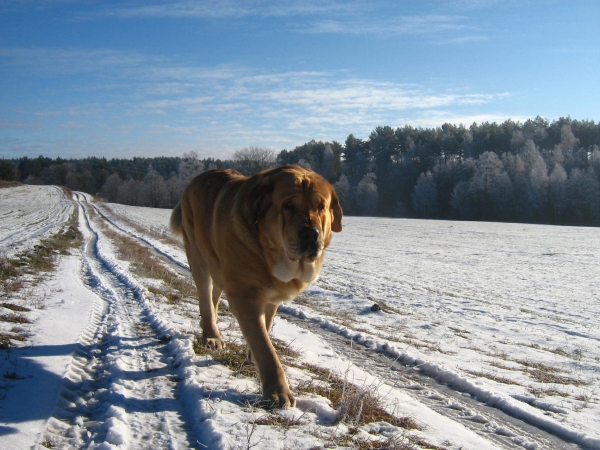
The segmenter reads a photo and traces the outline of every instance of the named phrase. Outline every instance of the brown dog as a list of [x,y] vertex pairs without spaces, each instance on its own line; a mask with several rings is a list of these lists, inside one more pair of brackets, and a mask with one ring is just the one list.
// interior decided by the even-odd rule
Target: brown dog
[[212,170],[195,177],[184,191],[180,204],[173,210],[170,225],[173,232],[182,235],[189,264],[198,290],[203,338],[207,345],[222,349],[223,343],[216,321],[220,296],[224,290],[232,311],[250,348],[252,358],[258,369],[264,399],[268,405],[283,407],[295,405],[295,400],[290,390],[282,367],[268,334],[279,304],[293,299],[319,276],[325,250],[330,243],[332,231],[342,231],[342,210],[334,188],[320,175],[297,166],[285,166],[263,172],[248,178],[233,170]]

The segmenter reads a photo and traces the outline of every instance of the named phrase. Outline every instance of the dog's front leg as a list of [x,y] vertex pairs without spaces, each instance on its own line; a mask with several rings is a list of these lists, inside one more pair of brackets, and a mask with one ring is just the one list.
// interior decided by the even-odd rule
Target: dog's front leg
[[[253,360],[258,370],[262,388],[263,398],[268,407],[278,407],[283,408],[295,406],[296,401],[288,385],[283,368],[269,337],[265,320],[265,307],[258,305],[249,305],[247,301],[242,301],[236,302],[230,302],[231,309],[237,319],[244,337],[250,348]],[[236,311],[235,303],[244,305],[243,311]]]

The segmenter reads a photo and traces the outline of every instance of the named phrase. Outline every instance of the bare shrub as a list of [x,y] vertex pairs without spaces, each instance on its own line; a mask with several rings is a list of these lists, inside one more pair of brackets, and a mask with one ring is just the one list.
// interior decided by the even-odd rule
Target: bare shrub
[[232,157],[235,169],[239,171],[243,174],[249,176],[253,175],[259,172],[276,166],[276,156],[274,151],[266,148],[256,147],[251,146],[235,151]]

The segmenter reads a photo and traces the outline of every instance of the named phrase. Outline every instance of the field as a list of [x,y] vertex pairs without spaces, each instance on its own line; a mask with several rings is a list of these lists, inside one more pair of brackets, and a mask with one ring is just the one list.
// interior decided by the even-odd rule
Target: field
[[594,228],[345,217],[344,232],[334,235],[320,279],[295,301],[281,306],[272,332],[299,404],[294,409],[270,412],[257,406],[258,384],[236,324],[224,303],[220,324],[228,344],[226,351],[212,352],[198,344],[198,310],[182,245],[167,233],[170,211],[95,202],[90,195],[65,193],[54,187],[25,186],[0,189],[2,284],[0,314],[0,448],[166,448],[267,449],[350,448],[478,448],[600,448],[600,288],[597,281],[600,256],[600,230]]

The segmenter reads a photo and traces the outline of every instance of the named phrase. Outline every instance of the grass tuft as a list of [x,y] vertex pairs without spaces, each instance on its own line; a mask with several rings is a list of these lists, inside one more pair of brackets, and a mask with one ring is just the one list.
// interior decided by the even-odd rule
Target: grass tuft
[[258,374],[254,365],[249,358],[249,350],[247,346],[233,341],[227,341],[224,349],[216,349],[207,346],[202,342],[202,338],[198,333],[194,339],[193,349],[197,355],[210,355],[216,361],[226,366],[236,374],[258,379]]
[[23,306],[17,305],[16,304],[3,302],[4,303],[0,303],[0,307],[1,307],[14,311],[23,312],[27,312],[31,311],[31,309]]
[[339,411],[339,420],[350,425],[359,426],[373,422],[385,422],[404,429],[422,429],[415,420],[409,417],[403,417],[399,418],[387,412],[382,406],[382,401],[375,386],[363,387],[356,386],[339,377],[332,372],[310,364],[306,364],[296,367],[307,370],[313,375],[311,380],[300,383],[297,388],[300,393],[313,393],[326,398],[332,403],[333,407]]
[[531,386],[527,389],[531,394],[538,398],[549,396],[558,396],[566,398],[566,397],[570,397],[570,394],[566,392],[560,390],[555,387],[547,387],[549,388]]
[[265,426],[276,426],[281,427],[287,430],[292,427],[297,426],[303,425],[303,422],[300,417],[296,419],[292,418],[288,418],[272,413],[268,413],[263,416],[251,422],[254,424]]
[[1,314],[0,317],[0,321],[5,322],[24,324],[30,324],[33,322],[30,320],[25,316],[20,314],[10,313],[8,314]]
[[488,372],[482,371],[475,371],[466,369],[462,369],[462,371],[471,375],[475,376],[489,379],[493,381],[505,384],[514,385],[521,385],[521,384],[509,378],[503,377],[499,375]]

